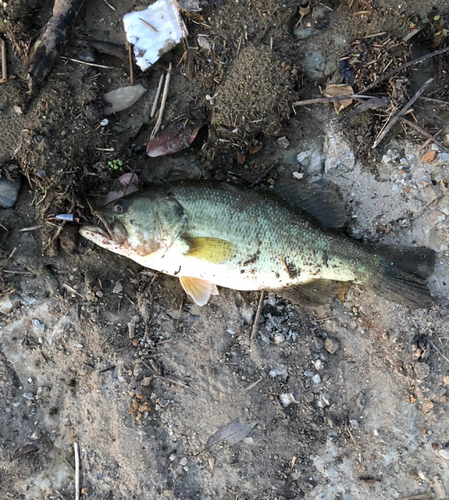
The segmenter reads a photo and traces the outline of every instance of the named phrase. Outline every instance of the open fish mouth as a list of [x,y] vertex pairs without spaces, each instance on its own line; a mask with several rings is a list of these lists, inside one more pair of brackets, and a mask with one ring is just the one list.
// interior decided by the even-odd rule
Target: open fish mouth
[[80,230],[80,234],[87,239],[99,245],[104,247],[109,246],[114,243],[112,236],[109,232],[97,226],[85,225]]

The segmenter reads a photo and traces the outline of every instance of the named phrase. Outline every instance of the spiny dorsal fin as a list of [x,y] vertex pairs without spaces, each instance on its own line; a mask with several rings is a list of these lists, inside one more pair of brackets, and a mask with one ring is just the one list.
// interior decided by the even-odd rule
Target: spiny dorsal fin
[[276,187],[275,192],[288,201],[304,210],[317,219],[323,228],[338,228],[343,226],[346,221],[347,217],[345,206],[337,186],[324,181],[320,181],[309,185],[295,182],[285,186]]
[[180,280],[181,285],[186,293],[192,298],[197,305],[202,306],[206,305],[209,300],[211,295],[218,295],[218,290],[215,284],[214,284],[209,281],[197,278],[192,277],[188,277],[182,276]]
[[212,263],[219,264],[224,262],[231,257],[234,251],[234,247],[232,243],[222,239],[210,237],[184,237],[183,239],[188,243],[189,249],[186,253],[186,255],[192,256],[206,261]]

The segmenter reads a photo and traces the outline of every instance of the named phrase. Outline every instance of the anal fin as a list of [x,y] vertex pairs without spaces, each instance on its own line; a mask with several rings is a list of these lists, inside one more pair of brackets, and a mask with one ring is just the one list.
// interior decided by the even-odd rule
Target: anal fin
[[218,290],[215,284],[209,281],[200,278],[188,277],[183,276],[179,278],[181,285],[186,293],[190,296],[197,305],[202,306],[206,305],[210,299],[211,295],[218,295]]
[[348,283],[350,282],[343,282],[321,279],[317,279],[304,284],[272,291],[282,297],[289,300],[295,304],[310,307],[319,305],[323,305],[330,302],[337,297],[341,300],[344,296],[345,291],[349,288]]

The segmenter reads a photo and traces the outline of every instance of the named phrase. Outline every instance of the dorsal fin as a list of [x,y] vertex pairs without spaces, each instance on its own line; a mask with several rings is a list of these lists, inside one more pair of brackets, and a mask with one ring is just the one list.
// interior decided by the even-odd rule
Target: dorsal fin
[[343,226],[346,221],[347,217],[345,206],[338,188],[336,185],[322,181],[311,184],[310,185],[294,181],[287,185],[274,188],[275,192],[281,197],[304,210],[317,220],[323,228],[339,228]]

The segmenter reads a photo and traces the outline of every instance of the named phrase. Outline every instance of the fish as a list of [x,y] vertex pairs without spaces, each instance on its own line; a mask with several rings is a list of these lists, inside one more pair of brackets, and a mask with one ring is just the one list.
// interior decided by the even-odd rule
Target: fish
[[436,252],[429,248],[364,244],[349,237],[339,227],[345,219],[344,206],[335,203],[329,191],[307,194],[307,189],[286,190],[279,194],[269,190],[256,190],[225,182],[188,180],[153,186],[116,200],[94,212],[104,225],[85,225],[79,230],[82,236],[103,248],[129,258],[147,268],[178,278],[185,292],[200,306],[206,305],[213,295],[218,295],[218,286],[242,291],[270,290],[301,303],[319,303],[335,293],[341,284],[359,284],[390,300],[415,308],[429,308],[433,301],[426,281],[435,268]]

